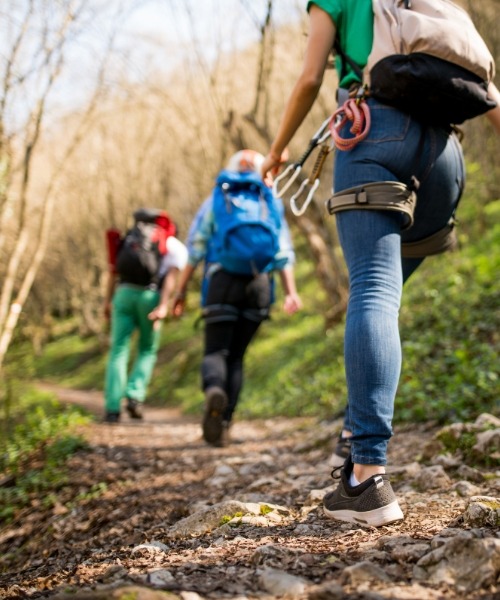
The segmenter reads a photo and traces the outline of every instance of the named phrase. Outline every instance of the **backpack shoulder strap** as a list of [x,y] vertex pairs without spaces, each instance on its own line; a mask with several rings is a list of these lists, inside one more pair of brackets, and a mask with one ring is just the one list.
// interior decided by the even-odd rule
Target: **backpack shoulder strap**
[[363,82],[363,71],[355,61],[345,53],[341,47],[338,35],[337,34],[334,44],[333,49],[335,54],[339,56],[341,60],[341,70],[339,76],[339,82],[347,75],[347,66],[350,66],[351,68],[361,81],[359,82]]

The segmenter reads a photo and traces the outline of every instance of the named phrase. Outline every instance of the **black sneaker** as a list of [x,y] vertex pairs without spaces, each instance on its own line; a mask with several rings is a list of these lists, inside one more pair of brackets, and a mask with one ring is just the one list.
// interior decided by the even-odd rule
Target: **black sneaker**
[[120,413],[118,412],[108,412],[110,411],[106,412],[104,418],[104,422],[109,423],[118,423],[120,420]]
[[142,404],[135,400],[127,397],[127,402],[126,409],[131,419],[143,419],[143,415]]
[[323,500],[324,511],[327,516],[338,520],[377,527],[402,520],[404,517],[386,474],[378,474],[371,477],[357,486],[350,486],[349,480],[353,467],[352,461],[349,456],[340,472],[340,483],[336,490],[327,494]]
[[351,444],[352,446],[351,438],[345,438],[340,434],[334,451],[332,455],[329,460],[329,465],[333,467],[338,467],[343,466],[346,460],[351,454]]
[[227,396],[224,390],[216,385],[205,389],[205,411],[202,424],[203,436],[204,440],[211,445],[220,446],[223,435],[223,414],[227,404]]

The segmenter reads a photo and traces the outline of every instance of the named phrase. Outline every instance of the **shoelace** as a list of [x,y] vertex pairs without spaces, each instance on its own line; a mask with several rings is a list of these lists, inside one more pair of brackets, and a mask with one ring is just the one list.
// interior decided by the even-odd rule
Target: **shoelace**
[[[334,112],[330,120],[329,126],[333,141],[334,141],[336,148],[342,151],[347,151],[352,149],[360,142],[367,137],[371,126],[371,117],[368,104],[361,98],[350,98],[339,108]],[[347,121],[352,122],[352,126],[349,131],[355,135],[351,138],[342,138],[340,134],[340,130]]]
[[340,479],[340,471],[343,467],[343,465],[335,467],[333,470],[332,470],[330,475],[332,478],[333,479]]

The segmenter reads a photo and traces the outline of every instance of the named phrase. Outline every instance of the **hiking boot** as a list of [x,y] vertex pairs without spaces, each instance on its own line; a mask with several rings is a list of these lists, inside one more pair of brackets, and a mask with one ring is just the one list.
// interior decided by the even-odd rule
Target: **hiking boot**
[[126,409],[131,419],[143,419],[143,415],[142,404],[135,400],[127,397],[127,402]]
[[203,436],[204,440],[208,443],[215,446],[220,446],[223,436],[223,413],[227,405],[227,396],[224,390],[216,385],[205,390],[205,411],[202,424]]
[[386,474],[378,474],[371,477],[357,486],[350,486],[349,481],[353,466],[350,456],[340,471],[340,482],[337,489],[327,494],[323,500],[324,511],[326,516],[342,521],[377,527],[404,519],[404,517]]
[[343,466],[346,460],[350,456],[351,450],[351,444],[352,446],[351,438],[345,438],[340,434],[334,451],[332,455],[329,460],[329,465],[333,467],[339,467]]
[[230,422],[226,421],[222,421],[222,428],[221,435],[218,441],[213,443],[214,446],[219,447],[227,447],[230,443],[230,434],[229,430],[230,426]]
[[108,412],[110,411],[106,412],[104,418],[104,422],[109,423],[118,423],[120,420],[120,413],[118,412]]

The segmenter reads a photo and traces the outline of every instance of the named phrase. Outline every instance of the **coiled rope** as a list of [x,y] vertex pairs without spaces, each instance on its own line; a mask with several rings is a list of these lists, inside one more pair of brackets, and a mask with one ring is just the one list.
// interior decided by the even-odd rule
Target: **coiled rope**
[[[329,128],[336,148],[342,151],[347,151],[352,149],[360,142],[367,137],[371,124],[371,117],[369,107],[364,98],[349,98],[345,103],[334,112],[329,123]],[[350,131],[355,137],[347,138],[342,138],[340,134],[340,130],[348,121],[353,123]]]

